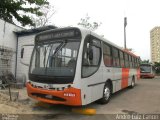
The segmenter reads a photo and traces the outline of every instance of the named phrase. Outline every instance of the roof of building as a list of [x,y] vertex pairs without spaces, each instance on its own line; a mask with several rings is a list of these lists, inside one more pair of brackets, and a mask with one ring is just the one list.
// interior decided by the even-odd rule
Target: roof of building
[[49,26],[45,26],[37,28],[30,29],[19,31],[17,31],[15,32],[17,36],[23,36],[35,34],[43,31],[54,29],[58,28],[57,27],[52,25],[47,25]]
[[4,20],[1,18],[0,19],[2,21],[7,22],[7,23],[20,28],[25,29],[24,27],[17,25],[14,23],[9,22]]

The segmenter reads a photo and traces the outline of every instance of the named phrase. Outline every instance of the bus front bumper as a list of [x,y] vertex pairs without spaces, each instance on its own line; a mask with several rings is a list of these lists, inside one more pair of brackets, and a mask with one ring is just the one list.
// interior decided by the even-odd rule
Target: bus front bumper
[[156,77],[152,74],[146,73],[143,74],[142,72],[140,76],[142,78],[153,78]]
[[29,83],[26,84],[28,96],[37,100],[48,103],[55,104],[61,104],[75,106],[80,106],[82,105],[81,100],[81,93],[80,89],[75,88],[71,87],[69,88],[65,88],[65,89],[60,91],[59,89],[59,91],[55,90],[49,90],[40,88],[36,88],[34,87]]

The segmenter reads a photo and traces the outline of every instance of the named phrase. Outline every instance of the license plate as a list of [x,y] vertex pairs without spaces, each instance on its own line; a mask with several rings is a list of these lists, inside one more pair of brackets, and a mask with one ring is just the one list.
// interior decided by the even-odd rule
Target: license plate
[[44,97],[51,99],[52,99],[52,95],[47,95]]

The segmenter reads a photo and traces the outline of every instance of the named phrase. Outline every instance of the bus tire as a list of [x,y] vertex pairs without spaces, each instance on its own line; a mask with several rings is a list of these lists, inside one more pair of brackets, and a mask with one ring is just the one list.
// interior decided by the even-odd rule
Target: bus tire
[[133,76],[131,83],[130,88],[134,88],[135,86],[135,78]]
[[103,93],[103,97],[98,101],[98,103],[103,104],[107,104],[109,102],[111,95],[111,85],[107,82],[104,87]]

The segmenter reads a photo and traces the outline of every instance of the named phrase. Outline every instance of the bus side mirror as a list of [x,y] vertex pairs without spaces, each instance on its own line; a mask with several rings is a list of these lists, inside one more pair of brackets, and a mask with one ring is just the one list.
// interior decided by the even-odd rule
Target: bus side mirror
[[22,48],[21,51],[21,58],[23,58],[24,52],[24,48]]

